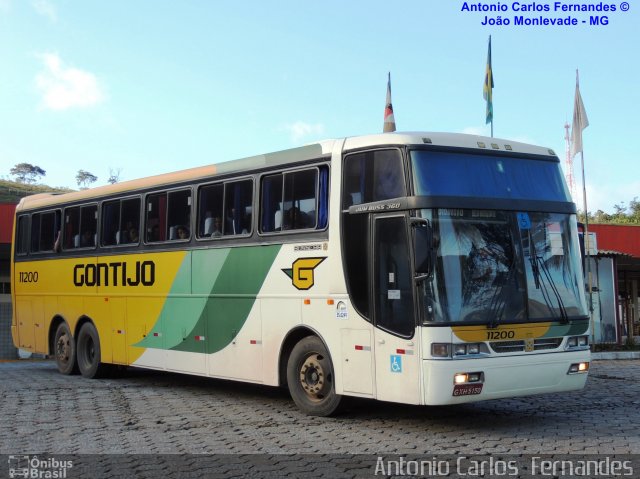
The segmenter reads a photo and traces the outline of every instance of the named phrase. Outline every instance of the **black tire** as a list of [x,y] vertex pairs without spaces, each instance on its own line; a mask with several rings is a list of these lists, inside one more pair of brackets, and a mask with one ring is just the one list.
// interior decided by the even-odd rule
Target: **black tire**
[[76,347],[75,340],[72,335],[69,327],[66,322],[59,324],[54,337],[53,349],[53,353],[55,357],[57,367],[60,373],[67,375],[76,374],[78,373],[78,367],[76,355]]
[[334,373],[331,358],[322,341],[317,336],[307,336],[295,345],[289,357],[287,367],[287,382],[290,395],[300,410],[310,416],[330,416],[338,412],[343,398],[335,392]]
[[77,336],[76,352],[79,371],[83,377],[92,379],[102,377],[107,373],[108,365],[101,364],[101,353],[99,337],[98,333],[93,323],[87,322],[81,328]]

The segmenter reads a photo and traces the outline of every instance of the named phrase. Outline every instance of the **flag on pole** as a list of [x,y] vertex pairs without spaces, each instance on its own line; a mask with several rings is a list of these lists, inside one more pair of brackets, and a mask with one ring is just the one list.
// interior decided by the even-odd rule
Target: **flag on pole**
[[[489,36],[488,52],[486,69],[483,90],[483,97],[486,101],[486,123],[492,123],[492,131],[493,129],[493,115],[492,94],[492,90],[494,87],[494,81],[492,69],[491,50],[491,36]],[[493,136],[493,130],[492,133]]]
[[384,113],[384,117],[383,132],[392,132],[396,131],[395,119],[394,116],[391,98],[390,73],[388,75],[388,82],[386,100],[386,104]]
[[573,117],[571,139],[571,157],[574,157],[578,153],[583,151],[582,138],[582,132],[589,124],[586,112],[583,103],[579,89],[579,77],[578,70],[576,70],[576,85]]

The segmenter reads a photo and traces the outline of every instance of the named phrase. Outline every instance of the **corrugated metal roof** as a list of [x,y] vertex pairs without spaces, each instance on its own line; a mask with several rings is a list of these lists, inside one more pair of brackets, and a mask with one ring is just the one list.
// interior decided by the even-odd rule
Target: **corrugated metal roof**
[[610,250],[603,250],[599,249],[598,252],[598,256],[621,256],[632,257],[629,254],[622,252]]
[[599,224],[589,224],[589,231],[597,233],[597,242],[599,250],[621,252],[640,259],[640,225],[621,225]]

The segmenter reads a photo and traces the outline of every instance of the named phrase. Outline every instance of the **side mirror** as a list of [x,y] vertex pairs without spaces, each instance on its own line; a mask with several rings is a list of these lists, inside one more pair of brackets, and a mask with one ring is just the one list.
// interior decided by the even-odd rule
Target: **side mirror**
[[415,280],[419,281],[427,279],[433,274],[433,268],[435,252],[433,249],[433,230],[429,220],[418,218],[412,218],[411,223],[414,234],[414,258]]

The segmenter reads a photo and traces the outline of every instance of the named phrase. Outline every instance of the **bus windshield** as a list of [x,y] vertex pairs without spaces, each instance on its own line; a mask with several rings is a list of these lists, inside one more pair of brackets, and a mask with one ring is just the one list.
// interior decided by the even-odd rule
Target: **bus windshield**
[[533,159],[465,153],[458,153],[424,150],[412,150],[411,161],[415,196],[449,196],[537,200],[570,202],[571,198],[565,185],[559,162],[554,159]]
[[581,276],[580,258],[575,217],[569,214],[440,208],[432,210],[421,210],[421,216],[430,220],[433,226],[436,257],[433,276],[422,284],[426,322],[461,322],[484,323],[494,327],[499,323],[512,322],[557,320],[562,321],[586,316],[587,312]]

